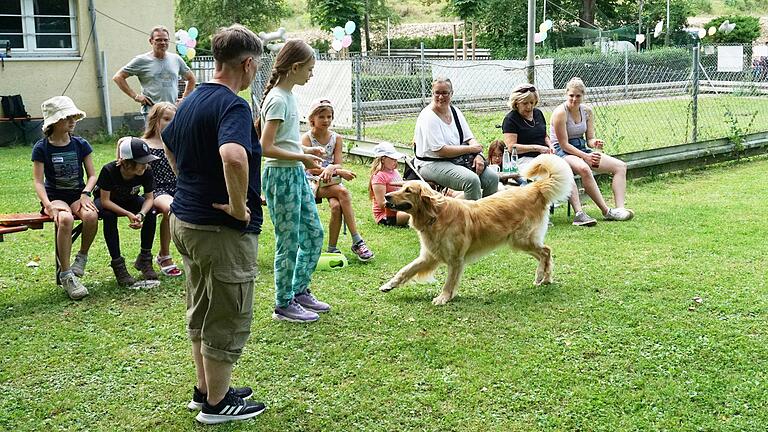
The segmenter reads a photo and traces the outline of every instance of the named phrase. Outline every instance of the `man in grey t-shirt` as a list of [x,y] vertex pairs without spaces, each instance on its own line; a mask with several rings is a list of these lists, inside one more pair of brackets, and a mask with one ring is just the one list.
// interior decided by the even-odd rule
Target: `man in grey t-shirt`
[[[152,31],[149,40],[152,51],[136,56],[125,66],[116,73],[113,80],[124,93],[142,105],[141,110],[146,119],[148,112],[154,103],[163,101],[176,104],[181,101],[178,97],[178,85],[179,77],[183,77],[187,82],[182,98],[186,96],[194,90],[196,82],[195,76],[189,68],[177,54],[167,52],[170,41],[170,32],[163,26],[156,26]],[[142,89],[141,93],[134,91],[127,82],[127,78],[134,75],[139,79]]]

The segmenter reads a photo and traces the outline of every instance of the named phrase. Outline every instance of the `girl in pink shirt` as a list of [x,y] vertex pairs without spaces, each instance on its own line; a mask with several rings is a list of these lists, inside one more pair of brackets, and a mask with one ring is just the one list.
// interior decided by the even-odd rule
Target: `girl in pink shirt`
[[386,208],[385,205],[385,194],[397,190],[403,185],[403,181],[397,169],[399,159],[405,158],[405,155],[396,151],[393,145],[385,142],[378,145],[373,150],[375,158],[372,164],[371,177],[369,184],[369,196],[373,203],[372,205],[373,215],[378,224],[389,226],[407,226],[409,221],[410,216],[406,213]]

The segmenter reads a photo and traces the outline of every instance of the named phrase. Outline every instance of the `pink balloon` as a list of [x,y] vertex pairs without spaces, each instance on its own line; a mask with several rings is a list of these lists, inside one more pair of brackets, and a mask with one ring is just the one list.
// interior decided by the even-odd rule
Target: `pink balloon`
[[188,39],[185,44],[188,48],[193,48],[195,47],[197,42],[196,41],[195,39]]
[[349,35],[345,35],[342,39],[342,47],[346,48],[350,46],[352,42],[352,37]]
[[542,42],[542,38],[540,33],[535,33],[534,36],[534,41],[535,43],[539,43]]

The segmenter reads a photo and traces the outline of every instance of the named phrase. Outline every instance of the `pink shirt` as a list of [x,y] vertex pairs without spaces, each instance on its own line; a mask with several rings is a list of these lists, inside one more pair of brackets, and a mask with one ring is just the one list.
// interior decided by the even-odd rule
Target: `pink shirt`
[[[370,182],[374,185],[379,184],[385,185],[387,193],[398,190],[400,186],[393,185],[390,183],[402,181],[402,179],[398,171],[394,170],[381,170],[373,175]],[[373,201],[372,208],[374,217],[377,223],[386,217],[391,216],[396,216],[396,211],[379,207],[375,199]]]

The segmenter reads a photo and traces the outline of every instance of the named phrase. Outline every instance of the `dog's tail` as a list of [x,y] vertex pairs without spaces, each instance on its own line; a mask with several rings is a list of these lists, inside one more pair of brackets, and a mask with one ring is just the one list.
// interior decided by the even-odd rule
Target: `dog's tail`
[[550,154],[544,154],[537,157],[526,166],[523,169],[521,173],[524,177],[536,180],[532,183],[531,187],[535,187],[544,196],[545,200],[549,203],[564,201],[570,196],[572,188],[573,176],[571,168],[565,160],[558,156]]

